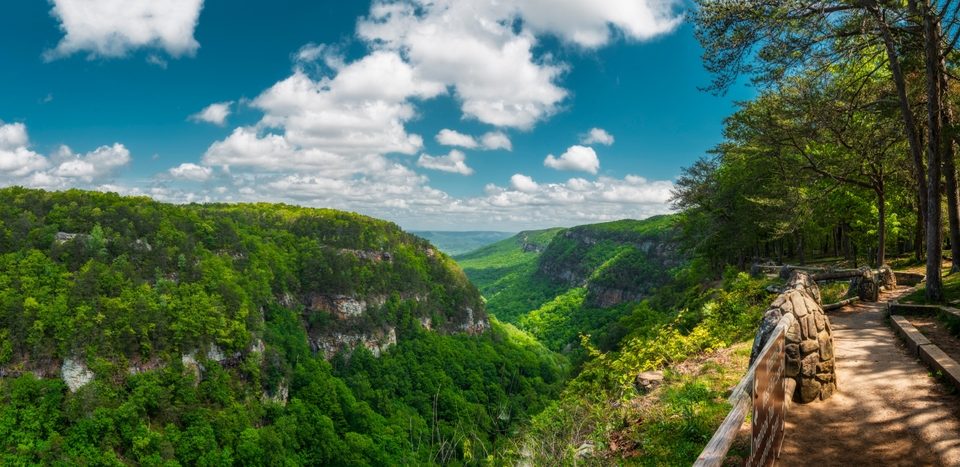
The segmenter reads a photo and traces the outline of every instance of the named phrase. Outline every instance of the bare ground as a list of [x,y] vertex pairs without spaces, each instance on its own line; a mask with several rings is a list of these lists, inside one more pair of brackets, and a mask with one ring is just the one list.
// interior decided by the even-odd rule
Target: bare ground
[[[950,393],[933,378],[922,364],[909,355],[900,341],[883,321],[884,303],[862,303],[828,314],[834,333],[840,391],[826,401],[803,405],[793,405],[787,414],[785,439],[778,463],[785,466],[804,465],[868,466],[877,465],[917,466],[922,465],[960,465],[960,398]],[[901,291],[883,296],[882,300],[889,300],[899,296]]]

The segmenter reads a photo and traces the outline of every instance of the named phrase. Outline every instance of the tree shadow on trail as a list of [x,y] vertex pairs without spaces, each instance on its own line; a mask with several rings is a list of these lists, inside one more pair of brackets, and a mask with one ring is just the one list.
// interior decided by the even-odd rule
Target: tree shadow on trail
[[794,404],[787,413],[784,445],[778,463],[785,466],[802,465],[905,465],[960,465],[960,397],[938,382],[924,365],[911,355],[883,320],[884,303],[855,305],[828,314],[834,332],[839,390],[831,399],[804,405]]

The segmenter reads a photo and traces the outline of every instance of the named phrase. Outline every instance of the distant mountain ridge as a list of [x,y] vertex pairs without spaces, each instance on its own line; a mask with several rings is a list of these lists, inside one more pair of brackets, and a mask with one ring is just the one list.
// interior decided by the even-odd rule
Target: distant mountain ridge
[[487,245],[497,242],[515,235],[516,234],[511,232],[489,231],[411,231],[411,233],[427,240],[437,247],[439,250],[451,256],[463,254],[473,251]]

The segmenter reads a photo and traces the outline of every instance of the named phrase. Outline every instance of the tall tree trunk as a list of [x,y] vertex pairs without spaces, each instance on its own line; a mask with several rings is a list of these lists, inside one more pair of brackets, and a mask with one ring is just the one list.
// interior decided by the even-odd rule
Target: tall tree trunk
[[952,262],[951,273],[960,271],[960,207],[955,159],[955,145],[952,137],[953,131],[953,113],[948,98],[948,85],[946,75],[946,66],[945,59],[940,58],[938,71],[941,100],[941,114],[943,138],[943,169],[945,177],[945,184],[948,210],[949,234]]
[[804,237],[802,231],[798,233],[798,241],[799,265],[805,265],[806,263],[805,246]]
[[885,218],[886,214],[885,199],[885,194],[883,184],[881,182],[876,190],[879,215],[878,224],[878,235],[877,260],[877,267],[885,265],[885,255],[886,251],[885,247],[886,237],[886,222]]
[[[941,269],[942,242],[941,233],[942,223],[940,206],[941,166],[941,149],[942,145],[941,124],[941,99],[939,74],[940,52],[939,39],[935,22],[935,13],[929,0],[923,0],[919,11],[923,24],[928,124],[927,149],[927,208],[926,239],[927,254],[926,261],[926,297],[928,301],[939,302],[943,300]],[[916,0],[911,0],[912,7],[916,8]]]
[[[923,159],[923,150],[918,128],[912,111],[907,91],[905,78],[900,63],[895,41],[885,17],[879,8],[874,3],[869,9],[877,22],[880,29],[888,60],[888,64],[896,87],[900,112],[904,125],[904,130],[914,164],[920,201],[919,206],[919,214],[923,221],[926,221],[927,213],[927,196],[928,190],[924,175],[925,171]],[[911,4],[912,9],[916,9],[915,0]]]
[[924,259],[923,243],[925,238],[924,233],[925,217],[921,211],[926,209],[921,209],[920,206],[924,206],[920,196],[917,197],[918,208],[916,211],[916,225],[914,235],[913,244],[916,261],[920,262]]
[[952,267],[950,272],[955,272],[960,271],[960,232],[960,203],[958,203],[958,193],[957,178],[955,162],[955,151],[952,141],[947,140],[943,149],[943,169],[945,176],[945,186],[948,210],[949,232],[949,239],[951,246]]

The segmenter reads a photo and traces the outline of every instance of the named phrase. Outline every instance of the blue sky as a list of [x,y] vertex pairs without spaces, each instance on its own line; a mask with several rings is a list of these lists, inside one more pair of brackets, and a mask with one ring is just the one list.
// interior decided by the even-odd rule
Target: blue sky
[[590,0],[436,0],[382,1],[250,0],[56,0],[14,3],[0,24],[0,183],[55,189],[75,187],[148,195],[164,201],[273,201],[346,209],[395,221],[407,229],[510,230],[572,225],[667,212],[670,187],[681,170],[721,140],[722,119],[733,110],[733,101],[751,96],[744,86],[721,98],[697,90],[711,80],[700,64],[701,51],[680,2],[669,0],[606,1]]

